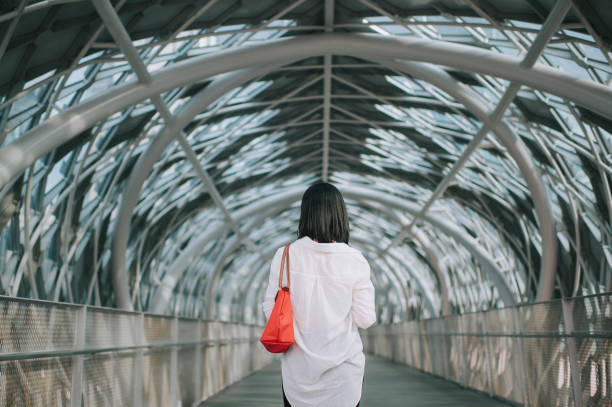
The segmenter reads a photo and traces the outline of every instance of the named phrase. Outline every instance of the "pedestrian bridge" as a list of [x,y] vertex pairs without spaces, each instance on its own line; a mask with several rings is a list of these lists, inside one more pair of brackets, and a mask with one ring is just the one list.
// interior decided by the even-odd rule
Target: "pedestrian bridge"
[[362,405],[515,405],[551,407],[612,406],[612,0],[0,0],[0,406],[123,406],[272,405],[280,401],[278,362],[257,342],[265,320],[261,304],[274,251],[296,238],[301,197],[308,186],[321,181],[333,183],[343,194],[350,220],[350,245],[362,252],[370,265],[378,323],[361,333],[368,360]]
[[[258,341],[262,326],[124,311],[106,308],[1,297],[0,302],[0,406],[272,406],[281,403],[279,363]],[[367,358],[362,406],[426,406],[431,405],[500,406],[506,403],[534,406],[602,406],[610,404],[610,367],[612,331],[612,295],[597,295],[504,308],[482,312],[416,321],[377,325],[361,333]]]

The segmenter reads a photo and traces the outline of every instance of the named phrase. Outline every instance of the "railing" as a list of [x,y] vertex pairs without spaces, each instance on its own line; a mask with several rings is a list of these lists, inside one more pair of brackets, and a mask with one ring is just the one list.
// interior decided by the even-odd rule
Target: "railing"
[[0,407],[29,406],[190,406],[207,397],[269,362],[272,358],[258,342],[263,327],[123,311],[114,309],[21,299],[0,296]]
[[400,362],[494,396],[528,406],[612,406],[612,293],[516,306],[462,315],[376,326],[363,333],[364,349],[368,352]]
[[[209,396],[269,362],[272,358],[258,342],[262,327],[123,311],[114,309],[0,297],[0,406],[189,406]],[[612,293],[542,303],[530,304],[462,315],[376,326],[364,332],[364,348],[368,352],[394,360],[504,399],[530,406],[612,406]]]

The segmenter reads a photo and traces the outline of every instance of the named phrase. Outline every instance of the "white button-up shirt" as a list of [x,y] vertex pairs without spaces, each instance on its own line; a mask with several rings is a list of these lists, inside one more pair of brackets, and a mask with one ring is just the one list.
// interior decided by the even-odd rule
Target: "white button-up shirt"
[[[293,407],[312,406],[354,407],[361,398],[365,361],[361,339],[357,328],[367,328],[375,322],[374,289],[370,279],[370,268],[366,260],[359,251],[343,243],[317,243],[306,236],[291,244],[289,252],[290,262],[290,293],[292,306],[295,343],[281,357],[283,387],[287,398]],[[283,248],[279,248],[272,260],[268,286],[263,304],[264,315],[269,318],[278,288],[278,279]]]

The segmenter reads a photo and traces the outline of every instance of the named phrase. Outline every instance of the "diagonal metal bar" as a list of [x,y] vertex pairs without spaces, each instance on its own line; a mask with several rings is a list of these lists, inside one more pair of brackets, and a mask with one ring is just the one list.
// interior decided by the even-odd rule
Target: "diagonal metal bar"
[[513,44],[522,51],[524,51],[524,49],[518,41],[506,32],[506,30],[490,16],[477,4],[472,0],[463,0],[479,15],[485,19],[509,40],[509,42]]
[[[387,58],[408,59],[453,67],[464,70],[497,76],[522,83],[540,90],[566,98],[607,117],[612,117],[611,92],[609,88],[591,81],[578,80],[557,70],[536,65],[532,68],[523,68],[518,57],[503,56],[484,50],[474,53],[473,48],[456,44],[450,46],[439,41],[424,41],[407,38],[398,39],[358,35],[327,34],[315,34],[302,38],[293,38],[236,50],[222,51],[214,55],[199,56],[167,68],[153,74],[154,82],[147,86],[137,83],[129,83],[115,87],[48,120],[0,150],[0,183],[2,187],[18,176],[37,159],[59,145],[73,138],[96,122],[119,110],[159,93],[224,72],[274,62],[285,64],[295,60],[342,50],[343,54],[371,60],[379,60]],[[556,257],[555,246],[555,237],[546,204],[547,196],[544,189],[539,188],[540,193],[533,195],[542,233],[543,265],[553,269]],[[517,162],[532,191],[537,184],[537,168],[523,159]],[[514,148],[517,153],[528,154],[520,139],[512,140],[510,135],[505,139],[513,145],[506,146],[511,155]],[[420,69],[424,70],[427,64],[420,64]],[[480,121],[486,121],[487,116],[481,116]],[[456,88],[459,93],[467,90]],[[452,86],[450,77],[446,82]],[[548,221],[540,217],[547,215]],[[474,104],[466,99],[468,105]]]
[[[359,0],[359,2],[370,8],[378,13],[383,16],[387,17],[395,23],[402,26],[409,31],[416,35],[422,38],[424,37],[424,34],[420,31],[420,27],[408,24],[395,15],[388,12],[376,4],[370,1],[366,0]],[[389,35],[388,33],[385,35]]]
[[[329,176],[329,155],[330,133],[331,94],[332,66],[332,54],[325,54],[324,59],[323,74],[324,78],[323,83],[323,94],[324,98],[323,107],[323,146],[322,169],[322,180],[327,183]],[[333,32],[334,12],[334,0],[325,0],[324,14],[325,26],[325,32]]]
[[565,98],[606,117],[612,117],[612,92],[609,87],[595,82],[577,79],[552,68],[537,65],[531,68],[521,67],[519,58],[482,50],[475,54],[473,47],[456,44],[449,45],[439,41],[423,41],[406,37],[401,39],[355,34],[326,33],[279,40],[264,44],[223,51],[214,54],[195,57],[153,73],[154,82],[148,86],[132,82],[116,86],[47,120],[0,150],[0,187],[11,182],[36,160],[63,143],[70,140],[96,122],[120,110],[159,93],[225,72],[273,62],[285,64],[295,60],[334,52],[365,59],[385,59],[392,58],[417,61],[448,66],[467,71],[495,76],[523,83],[528,86]]
[[[422,231],[417,229],[419,238],[418,240],[427,258],[427,263],[431,270],[434,278],[438,281],[440,290],[441,304],[442,306],[441,311],[442,315],[449,315],[451,309],[448,288],[446,282],[446,278],[440,266],[439,262],[430,246],[427,243],[427,238]],[[403,268],[408,275],[411,284],[414,282],[423,293],[426,303],[432,312],[432,316],[437,315],[436,309],[433,305],[434,303],[433,298],[438,293],[432,293],[425,289],[420,280],[420,276],[397,254],[392,251],[387,254],[398,263],[404,266]],[[386,205],[364,199],[358,201],[363,207],[367,207],[385,214],[391,219],[399,224],[402,222],[399,216],[390,208]],[[364,242],[373,248],[373,252],[383,261],[388,264],[387,257],[379,256],[380,248],[370,242]],[[405,248],[414,251],[414,248],[408,246]],[[354,241],[353,236],[350,241]]]
[[0,44],[0,59],[1,61],[8,46],[10,39],[11,39],[19,21],[23,14],[27,1],[28,0],[21,0],[21,1],[15,12],[15,16],[11,22],[8,28],[4,34],[4,36]]
[[[391,284],[398,293],[398,299],[400,300],[400,310],[404,313],[403,318],[407,312],[410,297],[407,282],[415,286],[422,293],[425,306],[433,316],[437,315],[436,308],[433,301],[434,293],[424,287],[415,269],[406,266],[406,262],[393,253],[388,256],[381,256],[380,251],[375,242],[369,239],[358,236],[352,236],[351,241],[365,247],[383,263],[386,267],[387,273],[384,272],[385,268],[380,267],[381,272],[387,275]],[[397,267],[388,260],[390,258],[403,267]],[[404,304],[401,303],[403,297]]]
[[[579,4],[574,4],[573,10],[579,18],[589,34],[592,36],[600,50],[610,65],[612,65],[612,59],[610,55],[609,48],[602,39],[601,37],[593,27],[591,23],[587,17],[583,13]],[[612,75],[610,75],[607,84],[612,86]],[[572,0],[573,3],[576,3],[576,0]]]
[[[176,121],[165,128],[161,134],[149,147],[139,160],[131,175],[124,193],[119,210],[118,220],[114,235],[112,252],[113,256],[113,268],[116,272],[114,278],[118,278],[119,274],[125,275],[125,253],[129,228],[129,221],[136,206],[142,187],[147,175],[166,147],[174,137],[174,134],[191,122],[196,115],[221,96],[232,89],[258,77],[273,67],[254,67],[218,77],[208,86],[190,100],[178,114]],[[301,86],[307,87],[320,80],[320,75]],[[164,287],[162,295],[170,295]],[[293,92],[285,96],[289,99]],[[283,98],[275,102],[280,104]],[[223,225],[227,228],[227,222]]]
[[[451,237],[468,250],[480,264],[498,291],[505,305],[514,305],[516,301],[512,292],[501,271],[487,252],[482,248],[478,242],[462,229],[457,227],[439,215],[426,214],[424,220],[434,228]],[[236,211],[236,219],[241,220],[256,216],[272,207],[287,208],[300,199],[303,194],[303,187],[297,186],[277,192],[273,195],[258,200]],[[417,212],[418,207],[407,200],[385,192],[376,192],[361,187],[343,186],[339,188],[346,198],[361,201],[371,201],[388,208],[393,208],[413,214]],[[185,249],[183,255],[188,257],[198,254],[205,244],[226,232],[227,225],[217,224],[195,239],[193,239]],[[171,292],[179,277],[181,270],[168,270],[160,285]]]
[[[18,10],[14,10],[0,16],[0,23],[12,19],[21,14],[26,14],[34,12],[53,6],[70,3],[82,2],[86,0],[42,0],[30,5],[26,6],[23,11]],[[30,1],[26,0],[23,3],[27,3]]]
[[[425,205],[413,219],[408,226],[401,231],[383,251],[383,253],[388,251],[390,247],[398,244],[406,237],[410,234],[412,229],[417,222],[419,222],[432,205],[444,192],[456,175],[463,167],[471,155],[488,133],[491,127],[500,120],[508,106],[509,106],[520,88],[521,84],[515,81],[512,81],[494,110],[490,115],[490,122],[484,124],[458,160],[440,183]],[[520,65],[526,68],[533,66],[550,39],[554,34],[563,20],[571,5],[571,0],[558,0],[542,28]]]
[[[203,5],[177,28],[171,36],[165,40],[164,39],[163,45],[159,46],[155,52],[148,58],[149,63],[150,62],[160,55],[163,51],[167,45],[175,41],[180,33],[187,29],[191,24],[211,7],[219,0],[210,0],[205,4]],[[156,44],[152,46],[160,45],[161,44]]]
[[[532,195],[542,238],[542,258],[540,272],[540,285],[546,285],[554,283],[556,266],[556,237],[554,229],[554,222],[552,210],[546,190],[538,170],[534,163],[524,142],[510,131],[503,121],[498,121],[491,126],[492,131],[507,150],[508,155],[512,157],[519,169]],[[489,118],[487,106],[473,90],[458,83],[447,73],[443,70],[430,65],[414,63],[406,61],[380,61],[381,64],[426,81],[436,86],[463,104],[483,123],[488,123]]]
[[[94,6],[119,47],[123,52],[141,83],[148,84],[152,83],[152,78],[132,42],[126,29],[109,0],[91,0]],[[176,133],[176,138],[193,166],[196,172],[203,182],[212,199],[223,214],[227,222],[237,235],[241,242],[264,258],[262,250],[243,234],[229,211],[210,176],[200,163],[195,153],[181,131]],[[175,122],[175,118],[172,114],[158,92],[151,96],[151,100],[167,125],[171,126]],[[122,279],[121,284],[115,285],[115,293],[117,300],[117,305],[123,308],[132,308],[128,290],[128,280]]]

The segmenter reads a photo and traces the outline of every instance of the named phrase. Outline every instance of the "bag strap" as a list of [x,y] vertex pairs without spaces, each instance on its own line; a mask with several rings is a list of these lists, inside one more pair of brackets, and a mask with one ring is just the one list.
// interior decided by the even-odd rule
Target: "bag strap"
[[[288,290],[289,290],[290,282],[289,259],[289,251],[290,243],[288,243],[284,248],[281,260],[281,268],[280,270],[278,286],[279,290],[286,288]],[[283,275],[283,273],[285,264],[286,262],[287,279],[287,283],[286,287],[282,287]]]

